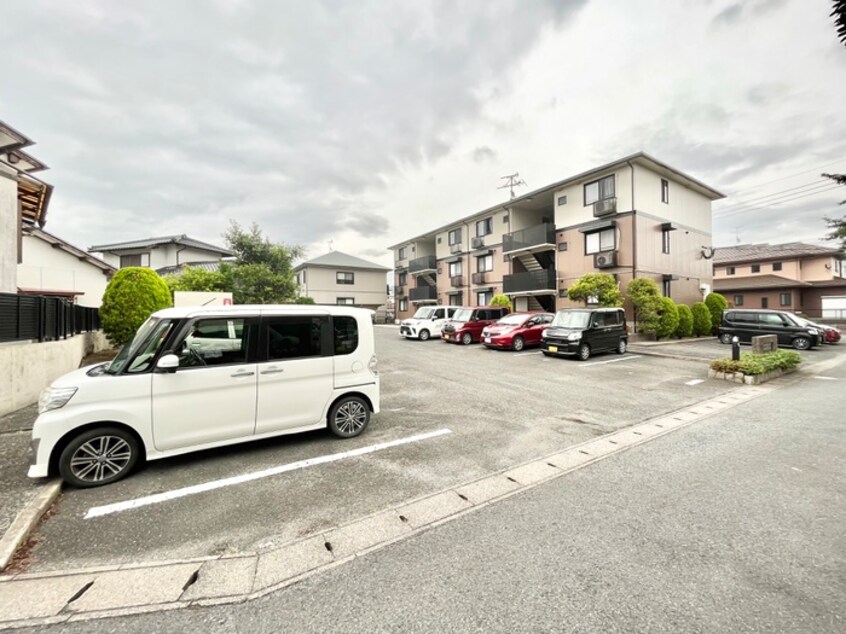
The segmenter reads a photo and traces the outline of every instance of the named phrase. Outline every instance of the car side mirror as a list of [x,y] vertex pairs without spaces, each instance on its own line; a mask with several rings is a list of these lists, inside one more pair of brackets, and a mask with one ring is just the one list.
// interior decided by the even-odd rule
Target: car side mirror
[[179,366],[179,359],[177,355],[172,353],[169,353],[162,356],[157,362],[156,367],[157,372],[166,373],[175,373]]

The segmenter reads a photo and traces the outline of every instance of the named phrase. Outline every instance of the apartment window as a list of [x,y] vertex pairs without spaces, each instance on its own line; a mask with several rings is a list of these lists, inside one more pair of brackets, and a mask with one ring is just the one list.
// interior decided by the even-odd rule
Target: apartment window
[[558,251],[562,252],[568,250],[568,243],[565,241],[563,241],[558,243]]
[[403,298],[399,300],[399,310],[405,312],[403,311],[407,311],[408,307],[408,300],[405,298]]
[[489,290],[487,291],[483,291],[477,292],[477,306],[485,306],[489,304],[492,299],[493,292]]
[[780,306],[784,307],[785,306],[791,306],[791,292],[785,292],[780,294]]
[[482,237],[493,233],[493,227],[492,218],[487,218],[476,222],[476,237]]
[[401,260],[405,260],[407,256],[407,247],[401,247],[399,250],[398,255],[398,259]]
[[585,254],[588,255],[601,252],[614,250],[616,247],[616,230],[613,228],[606,229],[599,231],[585,234]]
[[449,277],[454,277],[462,275],[462,264],[461,260],[456,262],[449,263]]
[[340,297],[336,298],[336,304],[339,305],[354,305],[355,303],[354,298],[352,297]]
[[481,256],[476,258],[477,262],[477,272],[481,273],[484,272],[492,271],[493,267],[493,254],[487,254],[489,255]]
[[772,265],[772,270],[775,271],[782,271],[782,267],[783,263],[781,262],[774,262]]
[[669,182],[665,179],[661,179],[661,202],[669,204]]
[[671,297],[671,280],[665,278],[662,285],[662,292],[664,297]]
[[462,293],[458,293],[454,294],[449,294],[449,306],[461,306],[463,302],[463,297]]
[[751,265],[751,273],[759,273],[760,271],[760,264],[755,264]]
[[400,286],[405,286],[407,282],[407,272],[403,272],[398,274],[398,280],[397,284]]
[[557,205],[559,206],[563,206],[567,204],[567,195],[563,195],[558,197],[557,201]]
[[743,306],[743,304],[744,296],[741,294],[737,294],[739,295],[734,295],[734,306],[737,307]]
[[735,275],[736,271],[735,267],[727,267],[726,270],[726,274],[729,275]]
[[462,243],[461,242],[462,237],[461,228],[452,230],[448,232],[448,244],[451,246]]
[[124,255],[120,256],[120,268],[131,267],[138,267],[142,266],[142,254],[137,254],[133,255]]
[[350,285],[354,284],[354,272],[336,272],[336,280],[337,284],[341,284]]
[[584,194],[585,206],[590,205],[600,200],[604,200],[615,196],[615,179],[614,175],[610,175],[599,180],[584,184]]
[[662,231],[662,253],[666,254],[670,254],[670,239],[671,231],[666,229]]

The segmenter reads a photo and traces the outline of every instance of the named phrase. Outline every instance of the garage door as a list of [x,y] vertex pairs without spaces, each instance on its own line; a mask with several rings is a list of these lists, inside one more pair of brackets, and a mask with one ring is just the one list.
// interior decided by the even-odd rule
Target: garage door
[[822,302],[822,319],[846,319],[846,296],[825,296],[821,298]]

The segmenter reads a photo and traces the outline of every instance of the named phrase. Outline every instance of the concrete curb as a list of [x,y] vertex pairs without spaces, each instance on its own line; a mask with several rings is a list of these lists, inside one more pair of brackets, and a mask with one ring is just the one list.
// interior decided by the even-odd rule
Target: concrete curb
[[28,505],[20,511],[0,541],[0,571],[4,571],[17,550],[26,540],[41,518],[44,513],[56,499],[61,491],[61,480],[56,479],[47,483],[44,487]]

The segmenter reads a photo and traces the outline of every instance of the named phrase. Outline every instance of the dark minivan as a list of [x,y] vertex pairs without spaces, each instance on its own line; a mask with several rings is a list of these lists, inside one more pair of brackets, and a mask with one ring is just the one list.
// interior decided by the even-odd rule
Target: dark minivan
[[824,334],[818,328],[801,324],[790,312],[773,310],[735,309],[728,309],[723,312],[722,320],[719,330],[719,340],[725,344],[730,344],[734,336],[738,337],[741,342],[750,342],[753,336],[777,334],[779,346],[790,346],[799,350],[805,350],[822,344]]
[[455,311],[452,317],[442,328],[441,336],[444,341],[452,343],[469,344],[480,341],[482,331],[488,326],[502,318],[511,311],[506,307],[498,306],[482,306],[478,307],[462,307]]
[[549,328],[542,334],[541,349],[545,356],[575,356],[582,360],[587,360],[593,353],[614,351],[619,354],[625,353],[627,348],[628,332],[623,308],[603,308],[589,309],[566,309],[557,312]]

